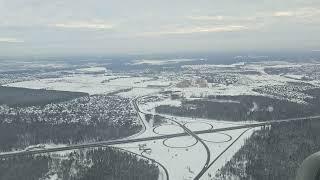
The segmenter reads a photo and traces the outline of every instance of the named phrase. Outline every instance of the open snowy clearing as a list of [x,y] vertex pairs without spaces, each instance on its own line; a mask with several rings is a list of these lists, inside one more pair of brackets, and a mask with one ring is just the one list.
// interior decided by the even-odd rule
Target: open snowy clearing
[[123,97],[132,98],[143,96],[150,94],[156,93],[160,91],[159,89],[153,88],[134,88],[129,91],[116,94]]
[[76,75],[68,76],[60,78],[52,78],[35,80],[19,82],[15,83],[9,84],[6,86],[17,87],[27,88],[34,89],[38,89],[59,90],[64,91],[85,92],[91,94],[89,95],[96,94],[103,94],[115,91],[121,89],[125,88],[126,87],[108,86],[101,82],[111,79],[116,78],[120,78],[116,76],[92,75],[82,74],[78,74]]
[[162,105],[168,105],[177,107],[181,106],[181,101],[179,100],[172,100],[168,98],[160,101],[152,102],[148,102],[143,104],[139,104],[140,109],[146,112],[154,112],[154,109],[159,106]]
[[[155,79],[151,77],[136,77],[115,75],[93,74],[76,74],[58,78],[51,78],[34,80],[12,83],[4,86],[27,88],[34,89],[39,89],[56,90],[65,91],[82,92],[87,93],[91,95],[98,94],[106,94],[123,90],[127,90],[124,92],[120,92],[119,95],[126,97],[135,97],[145,95],[152,93],[158,92],[161,87],[165,87],[169,86],[174,82],[163,79]],[[92,68],[78,69],[82,72],[88,72],[103,71],[107,69],[96,67],[98,68]]]
[[201,139],[207,143],[222,143],[231,141],[233,138],[229,134],[225,133],[210,133],[206,134],[202,134],[198,135]]
[[173,124],[163,124],[165,125],[158,126],[153,129],[153,132],[160,135],[167,135],[177,133],[182,133],[184,132],[183,128],[180,127],[180,126]]
[[186,127],[192,131],[196,131],[207,130],[213,129],[213,125],[209,123],[203,122],[189,122],[184,124]]
[[170,148],[190,148],[195,145],[196,145],[198,141],[194,138],[190,136],[183,136],[185,137],[171,138],[167,139],[163,141],[163,145]]
[[[89,95],[98,94],[105,94],[121,90],[132,88],[137,88],[130,92],[122,93],[123,96],[136,96],[144,93],[146,88],[157,89],[149,86],[169,86],[171,82],[163,80],[155,80],[149,77],[140,77],[118,76],[108,76],[101,74],[96,75],[88,74],[75,74],[73,75],[67,76],[60,78],[51,78],[35,80],[19,82],[15,83],[8,84],[5,86],[26,88],[35,89],[40,89],[57,90],[66,91],[83,92],[91,94]],[[138,88],[145,88],[142,90]]]

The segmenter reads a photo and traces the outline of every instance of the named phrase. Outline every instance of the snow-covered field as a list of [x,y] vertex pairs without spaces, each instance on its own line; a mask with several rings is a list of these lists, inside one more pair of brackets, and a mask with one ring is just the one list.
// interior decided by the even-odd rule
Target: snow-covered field
[[154,130],[153,130],[156,134],[163,135],[167,135],[175,133],[183,133],[184,131],[181,127],[175,124],[165,124],[154,128]]
[[228,95],[232,96],[241,95],[261,95],[260,93],[253,91],[256,88],[267,85],[271,86],[274,85],[286,85],[287,82],[298,82],[297,80],[291,79],[286,78],[286,77],[274,75],[258,75],[260,76],[254,75],[239,75],[240,79],[237,83],[232,84],[228,85],[211,83],[208,83],[208,87],[187,87],[183,88],[173,87],[167,90],[177,91],[181,91],[184,97],[188,98],[195,97],[206,97],[212,95]]
[[[155,160],[165,166],[169,173],[171,179],[193,179],[201,170],[207,158],[205,149],[202,144],[198,142],[193,137],[187,136],[181,137],[152,141],[148,141],[141,143],[135,143],[116,145],[116,147],[122,148],[137,153],[141,153],[146,156]],[[235,130],[224,132],[224,134],[217,133],[207,134],[203,134],[199,136],[205,141],[211,152],[211,161],[217,157],[221,153],[242,133],[247,129],[238,129],[240,130]],[[202,179],[208,179],[209,175],[210,174],[214,175],[215,172],[225,164],[242,145],[245,139],[251,135],[252,131],[246,133],[226,152],[227,156],[220,157],[212,166],[207,173],[203,175]],[[182,132],[183,130],[175,125],[166,125],[162,128],[157,128],[157,132],[160,134],[166,134]],[[195,122],[193,129],[202,130],[209,128],[200,123],[197,126]],[[145,143],[145,149],[152,149],[144,152],[144,150],[138,148]]]
[[122,92],[123,96],[135,96],[144,93],[149,90],[142,90],[138,88],[145,88],[151,85],[169,85],[170,82],[161,81],[154,80],[148,77],[140,77],[118,76],[106,76],[102,74],[95,75],[89,74],[76,74],[72,75],[59,78],[54,78],[42,79],[12,83],[4,86],[19,87],[37,89],[57,90],[68,91],[83,92],[91,94],[89,95],[98,94],[105,94],[124,89],[133,88],[137,88],[133,92],[129,92],[123,93]]
[[134,97],[141,96],[156,92],[163,87],[170,86],[173,82],[166,79],[155,79],[151,77],[139,77],[123,75],[116,75],[94,74],[89,74],[92,72],[101,72],[108,71],[104,68],[95,67],[93,68],[89,68],[77,69],[76,72],[91,72],[89,73],[68,75],[60,78],[50,78],[25,81],[7,84],[5,86],[26,88],[35,89],[59,90],[64,91],[84,92],[91,95],[98,94],[106,94],[123,90],[132,89],[118,94],[124,97]]
[[138,97],[159,92],[159,89],[153,88],[134,88],[127,92],[123,92],[117,94],[120,96],[130,98]]
[[[141,153],[146,156],[155,160],[165,166],[169,173],[171,179],[193,179],[201,170],[206,160],[206,151],[202,144],[198,142],[193,137],[187,136],[182,137],[172,138],[162,140],[148,141],[141,143],[135,143],[116,145],[116,147],[122,148],[137,153]],[[238,130],[234,130],[221,133],[211,133],[198,135],[205,141],[211,152],[211,160],[215,159],[221,153],[241,134],[247,129],[240,129]],[[170,119],[174,118],[176,120],[186,125],[185,126],[193,131],[197,131],[228,127],[236,126],[242,124],[251,123],[253,122],[240,122],[234,123],[230,122],[197,118],[197,119],[192,118],[178,117],[160,114]],[[144,137],[166,135],[185,132],[179,125],[178,125],[173,122],[170,122],[154,127],[145,122],[147,127],[146,132],[137,137]],[[250,137],[251,133],[246,133],[230,148],[228,156],[220,158],[212,167],[208,173],[213,174],[226,163],[241,146],[246,138]],[[153,106],[146,104],[140,108],[145,112],[153,111]],[[174,103],[169,100],[164,100],[159,104],[168,103]],[[206,179],[210,175],[204,174],[202,179]],[[141,149],[138,147],[145,145],[145,147]],[[143,149],[149,149],[146,151]]]
[[[181,137],[152,141],[148,141],[141,143],[135,143],[116,145],[118,147],[137,153],[141,153],[146,156],[155,160],[165,166],[169,173],[171,179],[193,179],[201,170],[206,160],[206,151],[202,144],[198,142],[192,136]],[[212,161],[217,157],[243,133],[247,129],[241,129],[237,130],[228,131],[221,133],[211,133],[199,135],[204,141],[210,149],[211,161]],[[185,125],[188,128],[193,131],[197,131],[221,128],[236,126],[254,122],[232,122],[216,120],[212,120],[197,118],[178,117],[169,115],[159,114],[169,119],[174,119]],[[250,137],[253,131],[251,130],[242,135],[226,152],[227,156],[221,156],[210,168],[203,176],[202,179],[209,180],[209,177],[214,175],[217,171],[220,168],[241,148],[246,138]],[[169,121],[168,122],[155,127],[145,122],[147,130],[141,135],[139,137],[166,135],[185,132],[179,125]],[[139,104],[140,110],[146,113],[156,114],[154,111],[154,107],[164,104],[179,106],[181,102],[177,100],[173,100],[164,98],[160,98],[160,100],[158,101]],[[145,145],[145,148],[139,149],[140,145]],[[146,152],[142,149],[149,149]]]
[[91,94],[102,94],[112,92],[116,90],[122,89],[125,87],[111,86],[106,86],[108,85],[100,82],[102,82],[116,77],[112,76],[81,74],[76,74],[78,75],[67,76],[60,78],[52,78],[35,80],[19,82],[10,84],[7,84],[6,86],[27,88],[36,89],[59,90],[66,91],[85,92]]
[[140,107],[143,111],[155,113],[154,110],[157,106],[164,105],[177,106],[177,107],[181,106],[181,101],[177,100],[173,100],[166,98],[168,99],[164,99],[161,101],[151,102],[143,103],[145,104],[140,104]]

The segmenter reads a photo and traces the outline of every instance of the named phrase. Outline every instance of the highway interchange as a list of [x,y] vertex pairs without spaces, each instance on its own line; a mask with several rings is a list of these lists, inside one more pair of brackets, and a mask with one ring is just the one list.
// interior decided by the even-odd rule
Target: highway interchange
[[[100,147],[138,142],[142,143],[148,141],[158,140],[186,136],[191,136],[201,143],[205,149],[207,156],[206,161],[203,166],[201,171],[196,175],[194,179],[196,180],[200,179],[203,175],[223,154],[225,152],[246,132],[251,128],[267,126],[294,121],[312,120],[316,120],[320,118],[320,116],[312,116],[308,117],[294,118],[279,120],[272,120],[265,122],[253,123],[235,126],[222,128],[213,129],[197,131],[193,131],[191,130],[181,123],[171,118],[165,118],[168,120],[180,126],[185,132],[180,133],[176,133],[164,135],[160,135],[147,137],[137,138],[136,137],[142,134],[146,130],[146,126],[143,121],[140,113],[145,114],[141,112],[136,102],[137,98],[135,98],[132,102],[143,125],[142,130],[138,134],[125,138],[121,139],[113,140],[82,144],[65,146],[66,147],[60,147],[44,149],[40,149],[27,151],[20,151],[5,153],[0,153],[0,158],[5,158],[17,156],[21,156],[38,154],[47,153],[57,152],[61,151],[72,150]],[[222,152],[211,162],[210,150],[206,144],[198,135],[203,134],[222,132],[237,129],[247,129],[238,137]],[[166,179],[169,179],[169,175],[168,172],[163,165],[143,155],[138,155],[144,157],[156,163],[163,168],[165,172],[167,177]]]

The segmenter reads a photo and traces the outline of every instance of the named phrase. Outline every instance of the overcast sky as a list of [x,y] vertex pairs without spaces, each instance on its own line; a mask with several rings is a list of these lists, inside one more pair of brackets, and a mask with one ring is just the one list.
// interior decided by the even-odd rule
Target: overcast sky
[[320,0],[116,0],[112,1],[108,0],[0,0],[0,55],[47,54],[94,54],[141,53],[215,51],[298,49],[316,51],[320,49]]

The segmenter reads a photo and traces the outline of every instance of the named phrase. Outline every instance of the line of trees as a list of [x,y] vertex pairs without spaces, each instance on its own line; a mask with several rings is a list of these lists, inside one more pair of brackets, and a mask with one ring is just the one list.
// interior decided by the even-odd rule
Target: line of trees
[[38,122],[30,123],[19,122],[15,123],[6,123],[0,124],[0,151],[10,151],[16,149],[23,149],[31,145],[40,144],[46,144],[50,143],[59,144],[74,144],[88,142],[100,141],[114,139],[121,137],[126,137],[131,135],[139,131],[141,127],[137,126],[132,127],[128,126],[119,127],[111,126],[106,122],[105,123],[91,124],[85,125],[77,123],[70,123],[52,124],[44,122]]
[[[250,120],[261,121],[281,119],[301,117],[316,115],[320,114],[320,109],[318,108],[320,105],[320,90],[318,89],[305,91],[314,97],[313,99],[308,99],[308,104],[300,104],[292,102],[285,100],[281,100],[263,96],[250,96],[246,95],[238,96],[214,96],[210,97],[206,100],[186,100],[182,101],[182,105],[178,107],[167,105],[163,105],[156,107],[156,111],[159,113],[171,114],[179,116],[203,118],[234,121],[243,121]],[[238,101],[240,103],[234,103]]]
[[0,180],[41,180],[50,179],[54,177],[58,179],[69,180],[130,180],[157,180],[159,175],[159,170],[157,165],[150,161],[129,153],[109,147],[104,148],[100,148],[85,150],[78,150],[73,152],[68,155],[46,154],[40,155],[20,156],[0,159]]
[[88,96],[88,94],[86,93],[79,92],[57,91],[54,90],[36,89],[19,88],[13,87],[8,87],[0,86],[0,105],[5,104],[9,106],[33,106],[37,105],[38,106],[42,105],[41,106],[52,103],[56,103],[71,100],[80,97],[84,96]]

